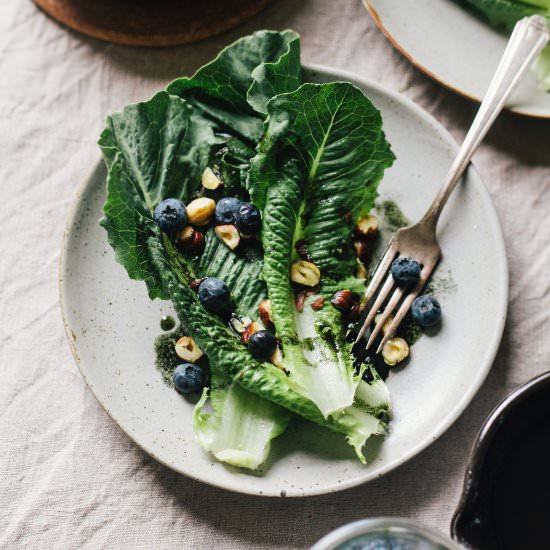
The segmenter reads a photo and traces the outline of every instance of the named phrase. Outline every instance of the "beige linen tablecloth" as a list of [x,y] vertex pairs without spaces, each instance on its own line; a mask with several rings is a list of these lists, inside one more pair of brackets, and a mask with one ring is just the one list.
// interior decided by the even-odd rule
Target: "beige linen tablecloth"
[[401,92],[435,115],[459,141],[473,117],[474,105],[433,83],[394,51],[374,25],[358,0],[279,0],[254,20],[230,33],[190,46],[155,50],[113,46],[75,34],[45,16],[28,0],[0,0],[0,182],[2,211],[0,241],[0,549],[305,548],[328,531],[344,523],[368,516],[399,515],[417,518],[446,532],[458,499],[468,452],[482,419],[510,389],[550,367],[549,324],[550,299],[548,239],[550,235],[550,122],[531,120],[504,113],[474,159],[491,192],[503,228],[510,265],[511,289],[508,322],[500,351],[486,383],[467,410],[443,437],[413,460],[383,478],[352,490],[316,498],[270,500],[238,495],[202,485],[162,467],[133,444],[99,406],[76,369],[63,333],[58,301],[57,267],[65,214],[78,184],[99,156],[95,143],[105,115],[131,101],[143,99],[178,75],[189,74],[233,40],[258,28],[294,29],[302,34],[303,60],[351,70]]

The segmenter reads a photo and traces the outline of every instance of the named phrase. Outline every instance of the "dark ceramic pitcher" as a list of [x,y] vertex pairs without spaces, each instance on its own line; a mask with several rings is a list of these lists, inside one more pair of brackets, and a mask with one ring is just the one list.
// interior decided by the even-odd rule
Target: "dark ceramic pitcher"
[[452,521],[451,530],[454,539],[466,548],[478,550],[550,550],[550,371],[537,377],[515,390],[498,405],[485,422],[476,439],[466,474],[462,498]]
[[387,549],[448,550],[457,548],[456,543],[463,549],[484,550],[550,550],[550,371],[535,378],[512,392],[497,406],[484,423],[475,441],[466,474],[461,499],[451,524],[451,533],[454,541],[411,520],[396,518],[371,518],[346,525],[327,535],[314,546],[313,550]]

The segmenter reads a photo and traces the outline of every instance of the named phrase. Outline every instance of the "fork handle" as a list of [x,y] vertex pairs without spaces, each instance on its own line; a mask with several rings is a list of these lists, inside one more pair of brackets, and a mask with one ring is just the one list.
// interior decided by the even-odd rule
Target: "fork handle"
[[534,59],[548,42],[550,35],[545,17],[534,15],[522,19],[516,24],[504,53],[474,120],[447,175],[445,184],[440,190],[429,208],[420,223],[426,227],[431,227],[434,232],[441,212],[453,190],[463,174],[469,163],[473,154],[502,109],[506,100],[516,85],[527,71]]

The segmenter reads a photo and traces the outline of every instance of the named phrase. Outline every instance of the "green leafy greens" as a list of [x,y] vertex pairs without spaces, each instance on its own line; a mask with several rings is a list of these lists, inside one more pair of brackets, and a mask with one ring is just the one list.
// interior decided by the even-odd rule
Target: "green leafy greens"
[[[99,142],[109,170],[103,224],[117,260],[133,279],[145,281],[151,298],[171,299],[183,327],[209,358],[211,384],[196,407],[193,420],[198,442],[220,460],[241,467],[256,469],[267,457],[271,440],[285,430],[291,411],[344,435],[363,461],[362,447],[370,435],[385,432],[389,406],[388,390],[379,378],[367,385],[354,370],[352,352],[344,338],[340,313],[329,306],[315,312],[308,306],[301,315],[296,312],[288,278],[290,262],[297,258],[294,249],[297,239],[304,240],[324,277],[317,296],[327,298],[336,288],[355,288],[363,283],[351,276],[355,262],[351,247],[351,232],[356,217],[372,208],[378,182],[394,158],[382,132],[380,114],[358,89],[349,84],[301,85],[298,36],[290,30],[282,33],[261,31],[234,43],[192,77],[179,79],[148,101],[132,105],[109,117]],[[172,196],[186,203],[201,194],[200,175],[205,168],[214,164],[223,172],[226,192],[244,197],[250,196],[263,212],[263,247],[253,241],[234,251],[227,249],[211,228],[205,232],[205,250],[198,259],[182,255],[153,221],[152,211],[159,201]],[[223,279],[230,288],[237,313],[256,318],[258,305],[267,295],[272,302],[277,334],[281,341],[288,374],[270,363],[258,363],[221,320],[204,309],[189,284],[194,278],[212,276]],[[211,412],[204,410],[209,396]]]
[[[248,185],[253,200],[263,212],[264,276],[272,306],[274,322],[283,347],[284,363],[303,394],[308,396],[325,416],[352,405],[360,376],[355,373],[350,345],[342,335],[340,313],[330,306],[314,313],[307,306],[301,314],[296,311],[289,275],[291,262],[298,260],[295,243],[301,242],[321,271],[322,279],[321,295],[339,286],[338,281],[353,273],[356,263],[351,241],[352,231],[358,217],[373,208],[377,185],[385,168],[391,165],[394,158],[382,132],[380,114],[360,90],[346,82],[324,85],[304,84],[297,91],[277,96],[269,102],[265,136],[252,163]],[[303,345],[306,338],[310,345]]]
[[[512,30],[517,22],[524,17],[537,14],[545,17],[550,26],[550,0],[465,0],[485,16],[490,25],[494,27],[503,27],[510,31]],[[543,51],[536,61],[533,68],[538,78],[540,87],[546,91],[550,91],[550,46],[547,46]]]
[[[265,286],[260,279],[261,259],[238,256],[221,244],[212,230],[207,232],[205,250],[199,261],[191,261],[178,253],[168,239],[159,232],[152,219],[152,208],[165,197],[175,197],[187,202],[199,193],[201,172],[214,160],[223,172],[226,185],[240,186],[240,172],[246,169],[263,122],[263,116],[246,103],[247,92],[255,82],[253,74],[264,74],[261,86],[288,92],[300,80],[299,38],[292,30],[281,33],[261,31],[223,50],[215,60],[198,71],[194,77],[177,80],[168,87],[172,94],[160,92],[149,101],[132,105],[109,117],[99,143],[109,168],[107,200],[104,207],[105,215],[102,221],[119,262],[124,266],[131,278],[145,281],[151,298],[169,299],[170,295],[160,278],[156,259],[164,251],[178,272],[179,279],[187,282],[200,276],[215,276],[225,279],[242,314],[251,314],[266,295]],[[228,462],[245,467],[255,468],[265,459],[271,439],[284,430],[289,420],[289,412],[267,400],[258,408],[258,398],[248,392],[235,390],[230,375],[210,360],[211,379],[210,398],[215,406],[212,415],[200,414],[204,398],[197,409],[195,424],[201,444]],[[240,424],[253,424],[260,419],[263,430],[247,431],[249,440],[237,439],[231,440],[218,419],[229,417],[237,412]],[[266,80],[279,72],[286,73],[286,78],[270,85]],[[261,90],[250,90],[256,106],[261,106]],[[242,454],[247,442],[255,445],[255,453]],[[222,80],[225,74],[234,75],[228,80]],[[207,429],[210,437],[200,437]]]

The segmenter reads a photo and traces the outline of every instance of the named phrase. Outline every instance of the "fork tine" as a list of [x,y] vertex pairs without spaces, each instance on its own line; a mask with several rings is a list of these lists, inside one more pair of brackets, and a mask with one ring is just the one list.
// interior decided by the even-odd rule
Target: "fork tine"
[[372,299],[376,291],[380,285],[390,266],[397,253],[397,251],[392,248],[393,238],[389,244],[372,277],[366,289],[362,304],[365,305]]
[[435,267],[435,263],[430,265],[425,265],[421,273],[420,279],[414,289],[404,299],[391,324],[383,338],[378,348],[376,353],[380,353],[385,343],[392,337],[393,337],[399,325],[409,310],[414,300],[419,294],[423,288]]
[[390,272],[387,277],[385,282],[377,297],[373,305],[372,305],[355,341],[356,344],[363,336],[372,321],[378,310],[382,305],[390,292],[393,288],[395,284],[393,277]]
[[394,292],[374,328],[367,343],[366,347],[367,351],[371,346],[381,330],[387,320],[393,312],[401,299],[404,293],[403,288],[398,287]]
[[[364,310],[373,297],[376,291],[380,285],[390,266],[397,253],[392,246],[395,238],[392,238],[370,281],[368,285],[361,303],[361,307],[360,311]],[[367,319],[362,325],[356,338],[354,344],[358,343],[364,335],[374,315],[374,313],[371,317],[372,309]]]

